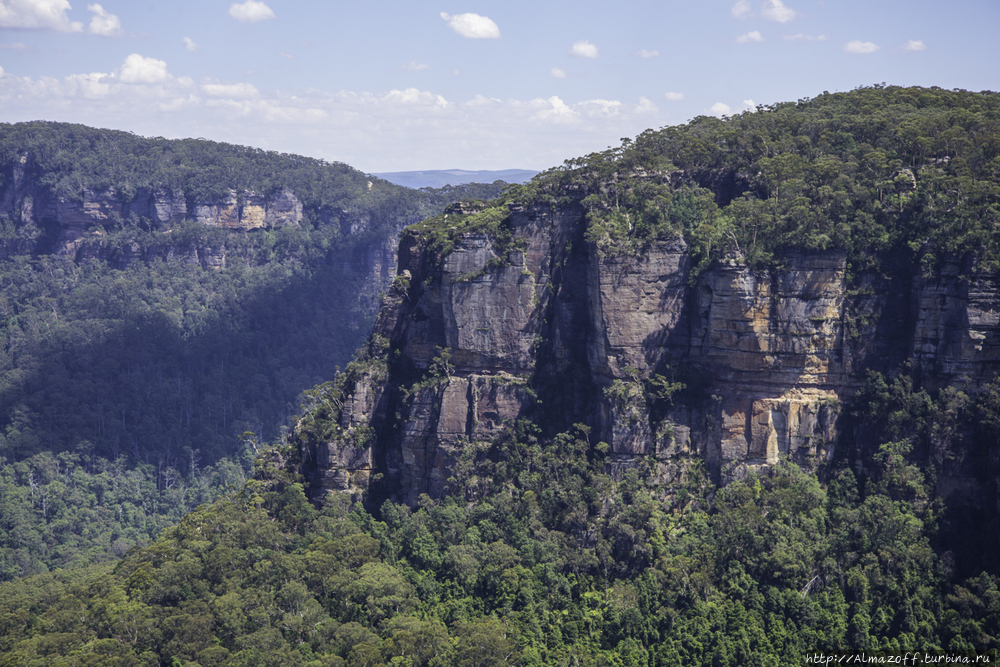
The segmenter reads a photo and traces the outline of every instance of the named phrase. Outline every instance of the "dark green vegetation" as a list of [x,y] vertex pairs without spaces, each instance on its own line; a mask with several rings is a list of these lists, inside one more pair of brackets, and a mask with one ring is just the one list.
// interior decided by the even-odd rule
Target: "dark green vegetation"
[[80,453],[62,452],[56,455],[46,452],[0,467],[0,579],[7,580],[59,568],[75,567],[119,558],[134,546],[151,544],[166,526],[172,525],[197,506],[217,499],[233,488],[242,488],[247,476],[240,464],[225,457],[215,465],[190,468],[191,460],[181,467],[192,472],[185,474],[163,463],[129,466],[125,457],[112,462],[84,451]]
[[[603,252],[638,252],[659,238],[683,235],[702,268],[727,255],[755,266],[772,265],[783,248],[846,249],[852,273],[876,269],[890,256],[914,257],[930,271],[945,254],[974,257],[980,270],[1000,269],[1000,93],[877,86],[765,107],[726,119],[700,117],[685,125],[651,130],[610,150],[567,161],[524,186],[510,189],[495,205],[500,212],[507,202],[543,204],[581,200],[591,221],[588,236]],[[465,228],[452,216],[423,223],[423,232],[454,236]]]
[[[697,473],[667,501],[633,472],[617,483],[606,474],[603,454],[582,427],[543,442],[530,422],[515,424],[485,451],[469,451],[449,497],[435,501],[425,496],[416,510],[384,502],[376,515],[334,500],[318,511],[289,473],[298,451],[292,448],[258,461],[257,475],[240,493],[192,512],[151,547],[131,552],[115,566],[48,574],[5,584],[0,593],[0,665],[207,665],[792,665],[816,651],[997,651],[1000,647],[1000,578],[981,567],[939,549],[947,523],[931,493],[927,469],[909,462],[910,440],[883,443],[864,476],[842,468],[826,486],[789,464],[718,491]],[[898,413],[900,399],[912,410],[939,402],[874,377],[869,389],[879,419]],[[1000,412],[986,399],[976,424],[995,425]],[[913,438],[928,436],[934,426],[921,423]]]
[[[58,196],[73,200],[89,191],[113,190],[126,204],[140,192],[167,186],[193,198],[223,195],[231,189],[270,193],[289,187],[303,202],[304,224],[240,232],[186,222],[160,227],[145,218],[119,216],[87,229],[77,254],[60,252],[58,218],[34,220],[0,213],[0,343],[0,469],[13,495],[0,494],[0,548],[18,550],[16,557],[4,550],[0,579],[84,560],[100,560],[122,550],[108,546],[122,538],[126,547],[149,538],[199,502],[216,498],[232,480],[204,482],[207,466],[237,466],[252,459],[252,441],[241,436],[248,431],[265,441],[274,439],[297,409],[301,391],[333,376],[369,332],[398,229],[462,197],[495,197],[502,184],[413,191],[371,178],[345,165],[199,140],[167,141],[73,125],[27,123],[0,126],[0,192],[13,197],[16,168],[21,186],[54,200]],[[91,480],[82,486],[121,521],[120,535],[102,518],[95,523],[82,515],[66,518],[76,531],[91,523],[93,544],[46,530],[52,517],[39,504],[27,473],[12,472],[11,464],[38,469],[35,479],[72,485],[81,469],[89,477],[104,469],[135,477],[134,505],[143,507],[143,518],[118,508],[119,501],[89,486],[107,484]],[[35,499],[39,537],[18,532],[27,521],[18,493]],[[226,262],[219,270],[183,259],[206,249]],[[177,485],[212,488],[201,495],[177,494]],[[82,509],[75,500],[66,500],[66,510]],[[171,469],[172,483],[162,476]]]
[[[195,510],[151,546],[132,550],[116,564],[42,574],[0,586],[0,665],[630,665],[800,665],[814,651],[922,652],[1000,651],[1000,569],[996,510],[987,503],[958,510],[935,496],[939,476],[957,451],[974,458],[984,475],[995,480],[1000,435],[1000,386],[995,379],[980,390],[922,387],[904,366],[887,375],[871,374],[843,417],[836,457],[814,477],[785,462],[766,474],[716,489],[696,465],[679,488],[662,489],[646,483],[641,469],[616,480],[607,475],[606,448],[581,425],[557,434],[550,424],[518,421],[493,442],[468,448],[451,482],[451,495],[410,508],[387,502],[364,508],[334,497],[316,508],[298,476],[300,448],[294,440],[258,459],[254,477],[239,491]],[[589,238],[603,252],[636,252],[661,238],[684,235],[702,266],[724,257],[764,266],[780,261],[780,251],[792,247],[845,249],[854,274],[882,270],[888,261],[914,261],[930,270],[946,255],[964,256],[981,271],[999,268],[1000,99],[996,94],[878,87],[781,105],[725,120],[702,118],[682,127],[648,132],[614,150],[573,161],[479,210],[436,217],[411,230],[445,253],[456,235],[474,229],[508,242],[506,203],[578,203],[589,212]],[[325,442],[335,431],[345,391],[360,376],[385,374],[386,342],[375,338],[337,380],[307,393],[298,438]],[[71,476],[44,480],[78,489],[102,467],[81,456]],[[47,508],[21,471],[20,504],[48,521]],[[442,351],[421,382],[432,384],[449,375],[448,351]],[[646,389],[666,401],[676,387],[654,377]]]

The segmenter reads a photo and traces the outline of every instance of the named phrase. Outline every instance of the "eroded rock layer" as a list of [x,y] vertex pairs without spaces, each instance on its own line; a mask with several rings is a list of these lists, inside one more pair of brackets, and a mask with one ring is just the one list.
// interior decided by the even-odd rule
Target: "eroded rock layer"
[[238,192],[231,189],[222,196],[195,196],[164,186],[153,188],[142,187],[133,192],[125,192],[112,188],[99,189],[83,188],[72,195],[44,184],[29,175],[27,165],[28,155],[23,155],[12,171],[12,179],[0,186],[0,213],[18,225],[35,224],[52,231],[52,251],[63,255],[77,253],[88,235],[100,234],[103,228],[131,221],[143,221],[151,228],[163,229],[187,220],[229,229],[246,230],[284,225],[299,225],[303,219],[303,206],[294,193],[286,188],[267,196],[251,191]]
[[[586,223],[583,208],[573,203],[533,208],[510,204],[509,237],[502,244],[483,232],[459,235],[453,247],[441,252],[415,231],[405,235],[400,247],[398,279],[379,316],[374,332],[390,341],[388,380],[355,392],[350,416],[373,432],[359,466],[357,453],[329,447],[318,472],[325,490],[362,491],[373,472],[383,473],[391,496],[413,505],[420,494],[443,495],[464,451],[497,435],[505,424],[525,415],[558,429],[578,422],[592,427],[592,439],[608,443],[613,475],[650,460],[661,484],[680,478],[691,461],[704,461],[715,481],[724,482],[787,458],[814,469],[833,456],[839,416],[863,382],[866,369],[887,370],[907,356],[939,385],[974,386],[992,378],[1000,367],[1000,305],[996,276],[973,276],[953,262],[931,277],[901,269],[892,276],[863,277],[848,291],[845,254],[840,251],[789,252],[769,271],[753,271],[737,259],[722,261],[696,276],[683,239],[664,240],[634,254],[602,252],[585,240]],[[649,399],[651,386],[671,387],[657,408]],[[378,409],[369,395],[379,395],[384,408]]]

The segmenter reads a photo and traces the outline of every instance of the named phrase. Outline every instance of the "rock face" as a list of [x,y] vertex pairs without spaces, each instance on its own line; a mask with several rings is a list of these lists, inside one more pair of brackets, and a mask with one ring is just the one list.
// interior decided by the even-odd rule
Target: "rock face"
[[[497,435],[505,423],[527,414],[560,427],[579,422],[593,427],[592,438],[609,444],[613,475],[653,458],[656,479],[665,485],[681,477],[692,461],[704,461],[715,481],[725,482],[787,458],[814,469],[833,455],[839,414],[862,384],[866,369],[886,371],[907,357],[939,385],[973,385],[990,380],[1000,368],[1000,293],[997,276],[968,277],[972,270],[952,262],[929,278],[904,266],[888,277],[861,277],[862,289],[846,290],[846,256],[842,251],[791,252],[781,259],[780,269],[755,273],[736,259],[721,262],[696,277],[683,239],[664,240],[635,255],[602,254],[583,237],[586,225],[583,208],[573,202],[554,207],[511,206],[507,223],[517,243],[501,246],[481,232],[462,235],[443,257],[414,232],[404,236],[399,251],[399,281],[384,302],[374,331],[391,342],[389,378],[377,386],[356,390],[350,419],[370,426],[373,437],[363,455],[366,475],[339,474],[357,467],[358,452],[328,447],[318,471],[326,490],[362,491],[372,470],[382,473],[394,498],[414,505],[420,493],[442,496],[464,450]],[[646,397],[651,378],[665,386],[680,380],[687,388],[657,406]],[[408,392],[400,390],[433,366],[448,371]]]
[[238,192],[231,190],[221,197],[196,197],[168,187],[140,188],[133,193],[124,194],[112,188],[97,190],[85,188],[76,193],[58,191],[31,178],[27,168],[29,156],[25,155],[14,165],[12,177],[0,188],[0,213],[18,225],[35,224],[49,231],[52,245],[47,251],[72,255],[79,251],[82,239],[104,227],[131,220],[143,220],[150,228],[167,228],[186,220],[192,220],[208,225],[239,230],[246,230],[284,225],[299,225],[303,219],[303,206],[292,191],[283,189],[267,197],[252,191]]

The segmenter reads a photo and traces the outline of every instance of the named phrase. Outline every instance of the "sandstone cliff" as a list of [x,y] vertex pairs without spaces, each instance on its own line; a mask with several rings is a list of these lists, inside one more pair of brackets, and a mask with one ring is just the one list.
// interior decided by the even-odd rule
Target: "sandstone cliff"
[[[658,241],[638,254],[604,253],[585,239],[586,215],[578,199],[555,206],[509,204],[504,241],[476,231],[456,235],[453,248],[443,250],[418,229],[405,233],[399,249],[399,277],[379,315],[374,334],[389,341],[386,375],[356,377],[340,418],[342,434],[319,447],[314,481],[324,490],[362,491],[379,472],[390,495],[413,505],[420,494],[443,495],[464,451],[488,441],[510,422],[525,415],[558,428],[577,422],[593,427],[592,440],[609,444],[612,474],[652,463],[653,479],[664,485],[681,478],[692,463],[704,460],[712,478],[722,483],[787,458],[814,469],[835,457],[840,415],[864,380],[865,370],[887,371],[908,360],[938,386],[953,385],[972,390],[1000,371],[1000,297],[996,278],[950,260],[931,276],[902,263],[889,275],[862,275],[848,291],[843,251],[788,251],[774,269],[755,272],[733,257],[694,275],[689,250],[681,238]],[[649,397],[650,380],[686,385],[658,406]],[[976,472],[958,460],[947,472],[952,489],[968,486]],[[477,210],[455,205],[446,215],[457,221]],[[367,434],[362,443],[355,436],[360,428]]]
[[[128,222],[141,222],[153,229],[167,229],[186,220],[233,230],[246,230],[285,225],[299,225],[303,219],[303,206],[294,193],[286,187],[267,197],[251,191],[237,192],[231,189],[221,197],[187,195],[184,191],[163,186],[152,188],[142,187],[127,195],[112,187],[96,190],[85,187],[72,194],[50,186],[33,176],[28,166],[30,155],[25,152],[13,166],[11,176],[0,190],[0,216],[5,216],[17,226],[34,225],[46,230],[50,247],[41,250],[73,256],[81,249],[83,240],[107,227]],[[213,253],[209,250],[201,253],[209,256],[207,264],[224,263],[224,258],[212,258]]]

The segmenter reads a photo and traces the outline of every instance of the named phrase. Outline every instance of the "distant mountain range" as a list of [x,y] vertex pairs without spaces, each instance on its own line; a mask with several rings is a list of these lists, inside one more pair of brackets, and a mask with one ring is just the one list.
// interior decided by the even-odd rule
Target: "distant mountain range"
[[434,188],[471,183],[491,183],[497,180],[502,180],[509,183],[525,183],[538,173],[538,171],[518,169],[469,171],[458,169],[449,170],[432,170],[377,173],[373,175],[395,184],[413,188],[430,187]]

